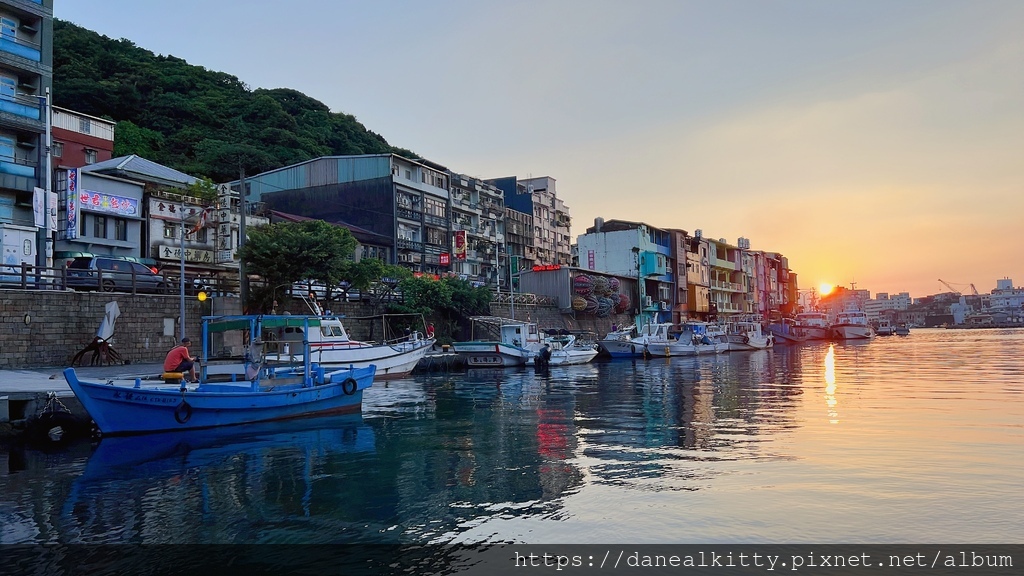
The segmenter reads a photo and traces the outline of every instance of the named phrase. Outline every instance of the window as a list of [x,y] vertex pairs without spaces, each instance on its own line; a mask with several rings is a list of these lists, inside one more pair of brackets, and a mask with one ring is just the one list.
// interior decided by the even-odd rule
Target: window
[[412,179],[411,172],[410,170],[406,169],[405,172],[405,179],[410,180]]
[[163,237],[169,239],[177,239],[177,226],[173,224],[165,223],[164,228],[164,232]]
[[93,164],[97,162],[97,152],[95,149],[85,148],[85,160],[86,164]]
[[208,237],[207,236],[207,228],[203,227],[198,230],[195,235],[195,241],[204,243],[207,242]]
[[19,26],[19,23],[15,18],[5,15],[0,18],[0,33],[4,38],[15,39],[17,38],[17,30]]
[[79,131],[84,134],[91,134],[91,119],[84,117],[79,117]]
[[87,237],[87,217],[85,213],[79,211],[79,220],[80,224],[79,237]]
[[446,203],[442,200],[437,199],[430,197],[424,198],[424,206],[423,211],[427,214],[443,218],[447,217]]
[[62,157],[64,144],[61,142],[53,142],[51,149],[51,155],[58,158]]
[[107,238],[107,218],[104,216],[95,215],[93,219],[94,225],[93,227],[94,231],[94,236],[97,238]]
[[15,157],[15,139],[5,134],[0,134],[0,160],[14,161]]
[[114,239],[121,241],[127,241],[127,220],[120,218],[113,218],[114,230]]
[[18,82],[17,78],[6,75],[0,75],[0,97],[9,100],[14,100],[16,94],[16,90]]

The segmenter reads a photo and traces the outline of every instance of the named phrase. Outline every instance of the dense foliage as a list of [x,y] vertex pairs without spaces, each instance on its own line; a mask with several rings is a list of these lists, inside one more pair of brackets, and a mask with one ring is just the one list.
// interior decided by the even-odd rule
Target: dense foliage
[[403,296],[403,303],[391,305],[392,311],[407,313],[420,313],[435,323],[435,333],[439,343],[451,343],[466,318],[476,315],[490,315],[491,291],[484,287],[473,287],[468,281],[453,277],[444,277],[439,280],[427,277],[408,277],[400,281],[400,286]]
[[300,222],[284,222],[255,227],[248,229],[246,243],[238,250],[238,256],[246,265],[248,273],[256,274],[264,279],[269,292],[253,293],[251,299],[258,308],[266,308],[267,300],[274,300],[276,289],[304,280],[313,281],[325,286],[336,286],[343,278],[357,244],[356,240],[347,229],[317,219]]
[[53,49],[54,105],[115,121],[115,156],[135,154],[196,176],[205,176],[219,183],[238,178],[240,167],[253,174],[322,156],[395,152],[408,157],[417,157],[413,152],[390,146],[383,137],[368,130],[351,115],[331,112],[326,105],[298,91],[285,88],[252,90],[235,76],[195,66],[173,56],[157,55],[125,39],[115,40],[55,18]]

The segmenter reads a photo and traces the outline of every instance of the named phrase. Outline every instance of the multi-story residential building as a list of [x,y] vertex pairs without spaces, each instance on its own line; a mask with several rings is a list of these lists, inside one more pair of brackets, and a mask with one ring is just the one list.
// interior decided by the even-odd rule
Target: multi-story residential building
[[685,250],[687,297],[687,309],[690,319],[706,321],[710,319],[711,307],[711,299],[710,288],[711,282],[709,253],[710,255],[710,245],[708,240],[702,237],[702,230],[697,229],[692,236],[687,236]]
[[748,275],[744,271],[744,265],[741,247],[729,244],[724,238],[716,240],[710,238],[708,242],[709,253],[711,315],[717,315],[719,319],[726,319],[739,315],[752,313],[752,308],[748,306],[748,296],[749,284]]
[[9,265],[32,264],[47,265],[46,243],[51,237],[45,232],[53,222],[54,202],[46,194],[48,176],[46,166],[47,95],[52,86],[52,0],[0,0],[0,235],[2,239],[2,262]]
[[[505,239],[504,252],[499,254],[500,277],[515,279],[520,270],[528,270],[538,263],[535,236],[533,197],[525,185],[513,176],[486,180],[503,192],[505,207]],[[507,286],[508,282],[500,282],[501,287]]]
[[912,302],[909,293],[905,292],[891,296],[887,293],[883,292],[876,293],[874,299],[866,300],[863,305],[865,313],[869,320],[877,320],[883,315],[892,316],[892,312],[897,311],[903,311],[908,309]]
[[344,222],[392,240],[391,252],[379,256],[387,262],[404,266],[415,272],[438,274],[449,272],[454,251],[450,196],[450,172],[443,166],[423,160],[412,160],[393,154],[323,157],[245,178],[252,201],[263,202],[267,209],[324,220],[331,223]]
[[51,118],[51,152],[53,168],[77,168],[109,160],[113,158],[115,122],[91,116],[70,110],[53,106]]
[[689,245],[689,234],[683,230],[669,230],[672,253],[670,262],[674,268],[673,273],[676,280],[673,297],[671,300],[672,322],[678,324],[690,318],[690,311],[688,261],[687,253]]
[[671,322],[677,293],[673,250],[673,232],[640,223],[597,218],[594,225],[577,238],[580,268],[638,279],[638,294],[629,296],[638,302],[637,325],[652,321]]
[[508,272],[499,265],[499,258],[505,242],[505,210],[504,193],[492,184],[465,175],[451,174],[451,209],[454,244],[451,261],[451,271],[476,285],[499,286],[499,280]]
[[535,260],[542,265],[552,264],[569,265],[572,261],[571,247],[572,241],[570,233],[571,219],[568,208],[557,196],[555,179],[550,177],[540,177],[520,180],[519,184],[525,186],[526,192],[531,196],[534,220],[533,230],[534,242],[537,252]]
[[989,297],[989,308],[995,311],[1004,311],[1012,314],[1011,316],[1015,318],[1020,318],[1024,312],[1024,288],[1020,287],[1014,287],[1012,279],[1009,278],[997,279],[996,288],[992,291]]
[[790,286],[796,279],[791,277],[787,258],[778,253],[759,251],[749,251],[749,239],[741,238],[737,244],[746,250],[753,262],[753,271],[748,281],[751,289],[748,293],[748,311],[764,321],[779,321],[783,315],[793,315],[796,310],[794,303],[798,300]]

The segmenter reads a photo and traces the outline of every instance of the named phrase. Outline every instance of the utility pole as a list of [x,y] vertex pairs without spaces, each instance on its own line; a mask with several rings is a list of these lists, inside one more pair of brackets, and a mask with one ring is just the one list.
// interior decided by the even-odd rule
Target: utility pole
[[[239,229],[238,250],[244,246],[246,238],[246,226],[247,208],[245,174],[244,167],[240,167],[239,191],[240,203],[240,218]],[[246,301],[249,287],[245,263],[239,258],[240,288],[240,302],[242,314],[246,313]]]

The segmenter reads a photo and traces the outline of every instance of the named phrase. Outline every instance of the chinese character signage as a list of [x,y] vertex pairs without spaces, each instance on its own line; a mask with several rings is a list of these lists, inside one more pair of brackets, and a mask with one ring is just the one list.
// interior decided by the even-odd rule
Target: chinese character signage
[[442,266],[450,266],[450,253],[441,253],[439,256],[439,264]]
[[80,209],[87,209],[91,211],[106,213],[122,216],[128,216],[135,217],[139,216],[139,202],[137,199],[81,189],[78,194],[78,201]]
[[66,238],[70,240],[78,238],[78,196],[79,188],[78,184],[79,170],[75,168],[68,170],[67,176],[67,203],[66,210],[67,214],[66,219]]
[[460,230],[455,232],[454,245],[455,247],[454,252],[457,260],[465,260],[467,253],[466,231]]
[[[214,252],[209,250],[185,248],[185,261],[190,263],[209,264],[215,263]],[[160,259],[180,261],[182,252],[180,246],[162,245],[158,249],[158,253],[157,257]]]

